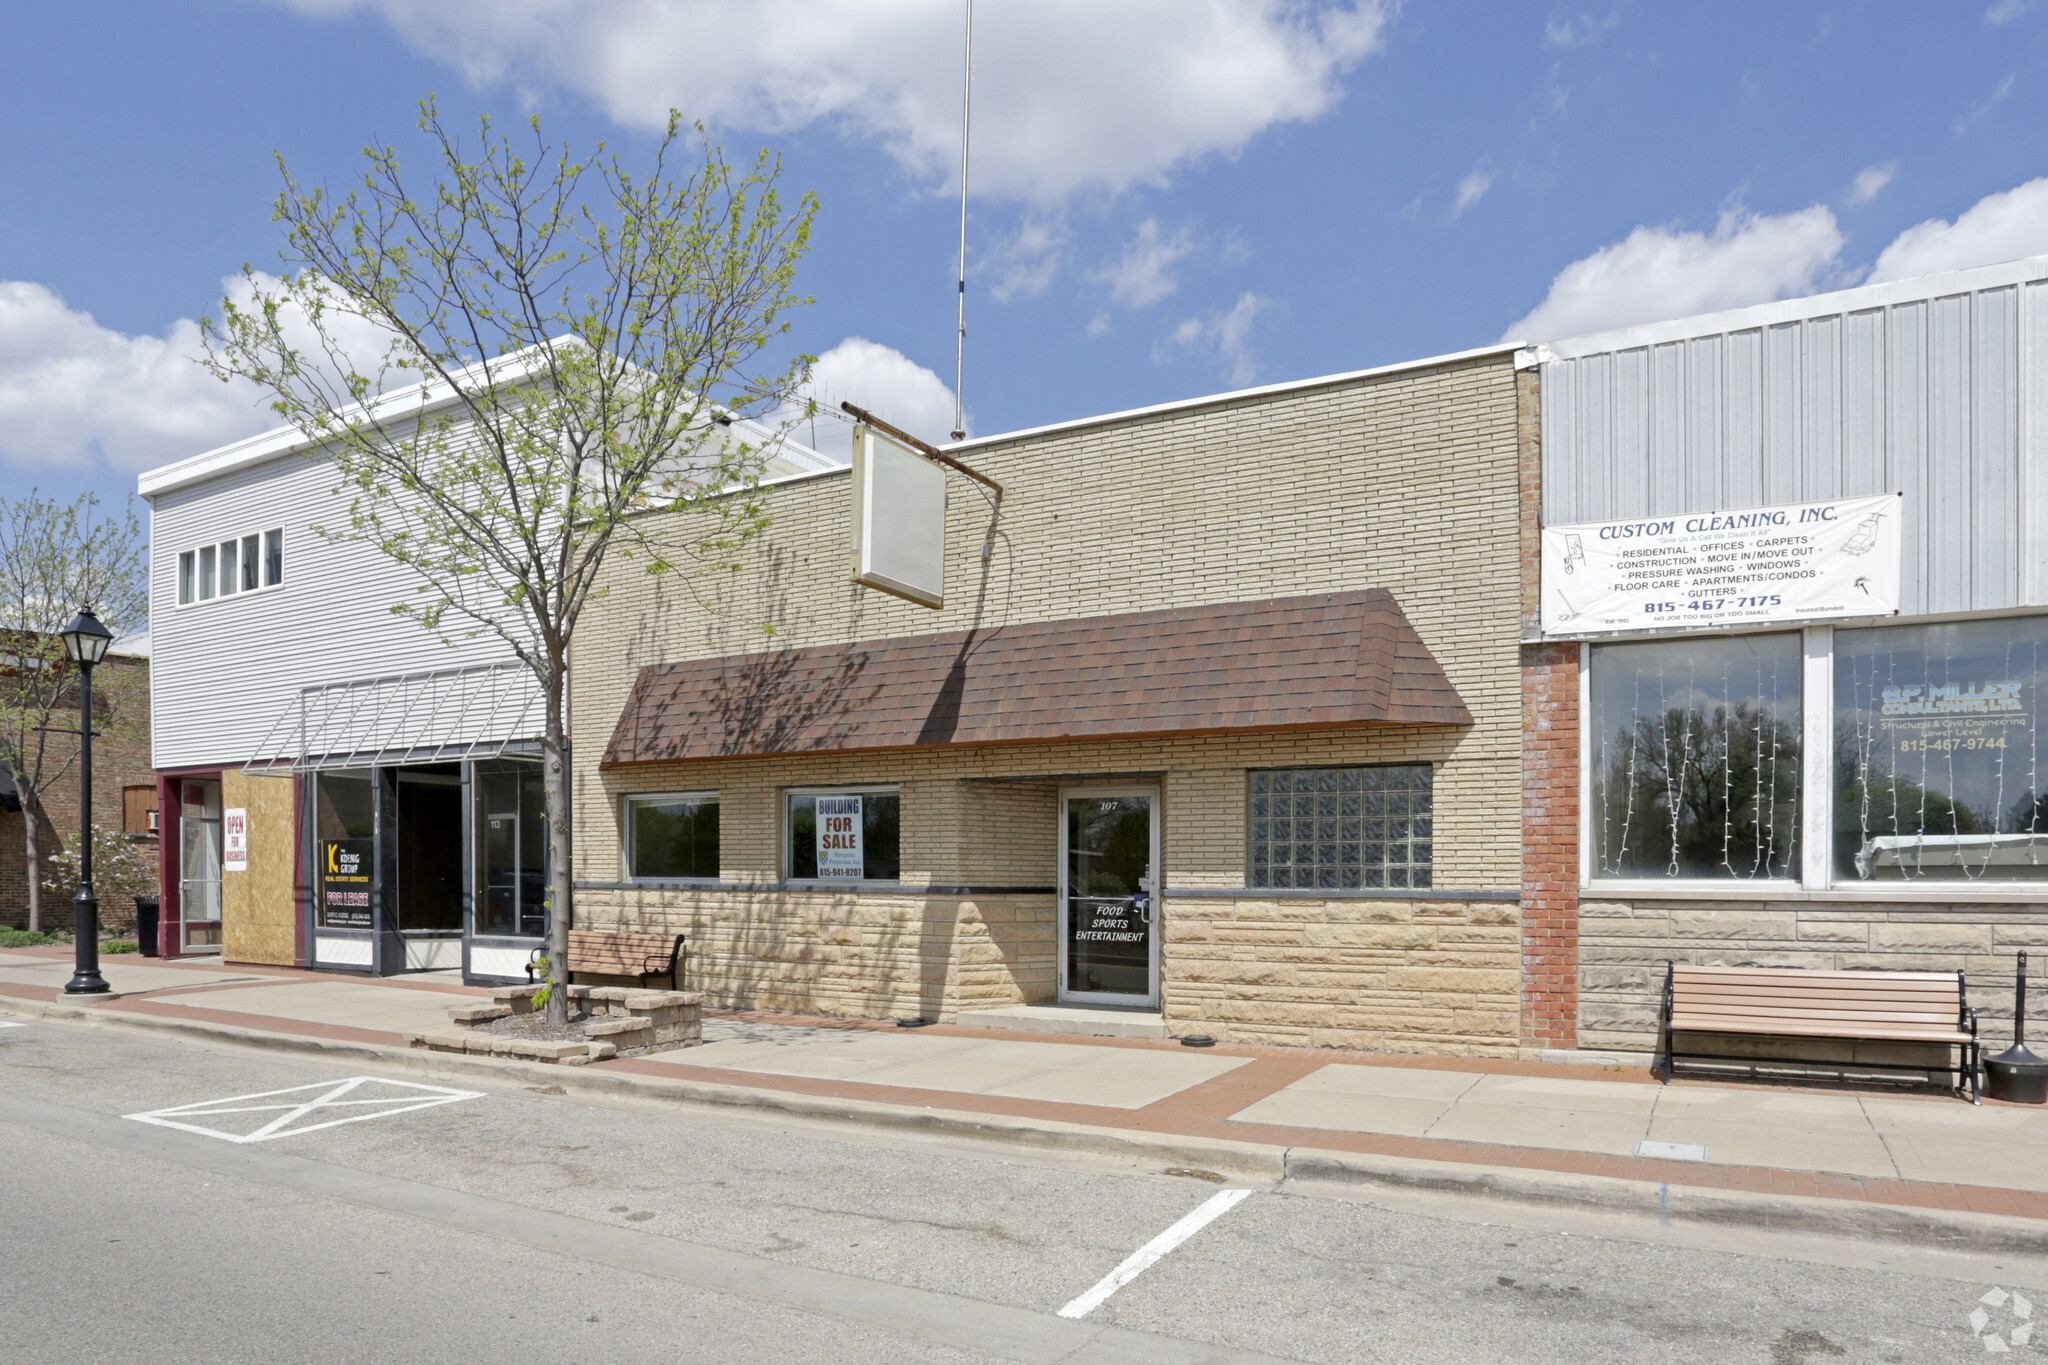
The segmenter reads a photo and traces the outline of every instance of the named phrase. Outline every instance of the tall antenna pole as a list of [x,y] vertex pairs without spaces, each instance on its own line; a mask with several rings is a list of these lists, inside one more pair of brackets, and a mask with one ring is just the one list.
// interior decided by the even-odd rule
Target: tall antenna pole
[[956,441],[965,439],[963,386],[964,375],[965,307],[969,148],[971,120],[972,48],[973,0],[966,0],[965,44],[963,66],[963,120],[960,185],[961,196],[959,234],[958,323],[956,343],[955,419],[951,438]]

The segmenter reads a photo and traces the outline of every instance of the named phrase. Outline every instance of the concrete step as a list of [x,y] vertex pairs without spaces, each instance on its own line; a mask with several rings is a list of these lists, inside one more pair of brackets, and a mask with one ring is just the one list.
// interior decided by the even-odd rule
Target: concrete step
[[1162,1012],[1154,1010],[1077,1006],[1024,1005],[996,1009],[960,1012],[954,1020],[955,1026],[1016,1030],[1085,1036],[1165,1039],[1169,1034]]

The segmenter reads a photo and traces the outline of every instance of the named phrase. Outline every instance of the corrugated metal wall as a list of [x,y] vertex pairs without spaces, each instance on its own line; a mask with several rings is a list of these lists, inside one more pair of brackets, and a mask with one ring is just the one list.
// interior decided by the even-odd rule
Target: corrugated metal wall
[[[302,686],[506,661],[512,656],[503,643],[488,635],[449,646],[413,620],[391,614],[391,603],[419,599],[415,578],[369,545],[323,539],[314,526],[346,527],[349,498],[334,491],[338,479],[328,462],[296,454],[157,496],[152,509],[150,559],[153,751],[157,768],[251,761],[281,715],[295,713]],[[284,577],[280,587],[182,606],[177,604],[177,560],[184,549],[280,527],[284,530]],[[365,718],[364,734],[371,733],[375,718]]]
[[2048,387],[2048,257],[2025,262],[1868,288],[1564,342],[1540,349],[1544,522],[1554,525],[1902,491],[1905,495],[1902,615],[2048,605],[2048,421],[2041,410]]

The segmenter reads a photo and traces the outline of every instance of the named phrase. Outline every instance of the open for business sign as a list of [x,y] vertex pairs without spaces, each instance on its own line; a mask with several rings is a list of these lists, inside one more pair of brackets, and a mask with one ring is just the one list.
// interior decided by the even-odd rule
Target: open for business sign
[[1900,599],[1901,493],[1868,497],[1542,528],[1542,624],[1545,634],[1560,635],[1895,615]]
[[223,835],[223,871],[246,871],[248,867],[248,828],[246,808],[230,808],[223,811],[222,829]]

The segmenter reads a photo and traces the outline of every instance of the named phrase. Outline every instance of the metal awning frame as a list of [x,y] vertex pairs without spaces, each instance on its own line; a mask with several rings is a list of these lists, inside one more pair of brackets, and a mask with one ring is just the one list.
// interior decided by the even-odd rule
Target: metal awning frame
[[305,686],[273,725],[241,772],[260,775],[379,766],[538,757],[542,699],[525,665],[511,662],[412,672]]

